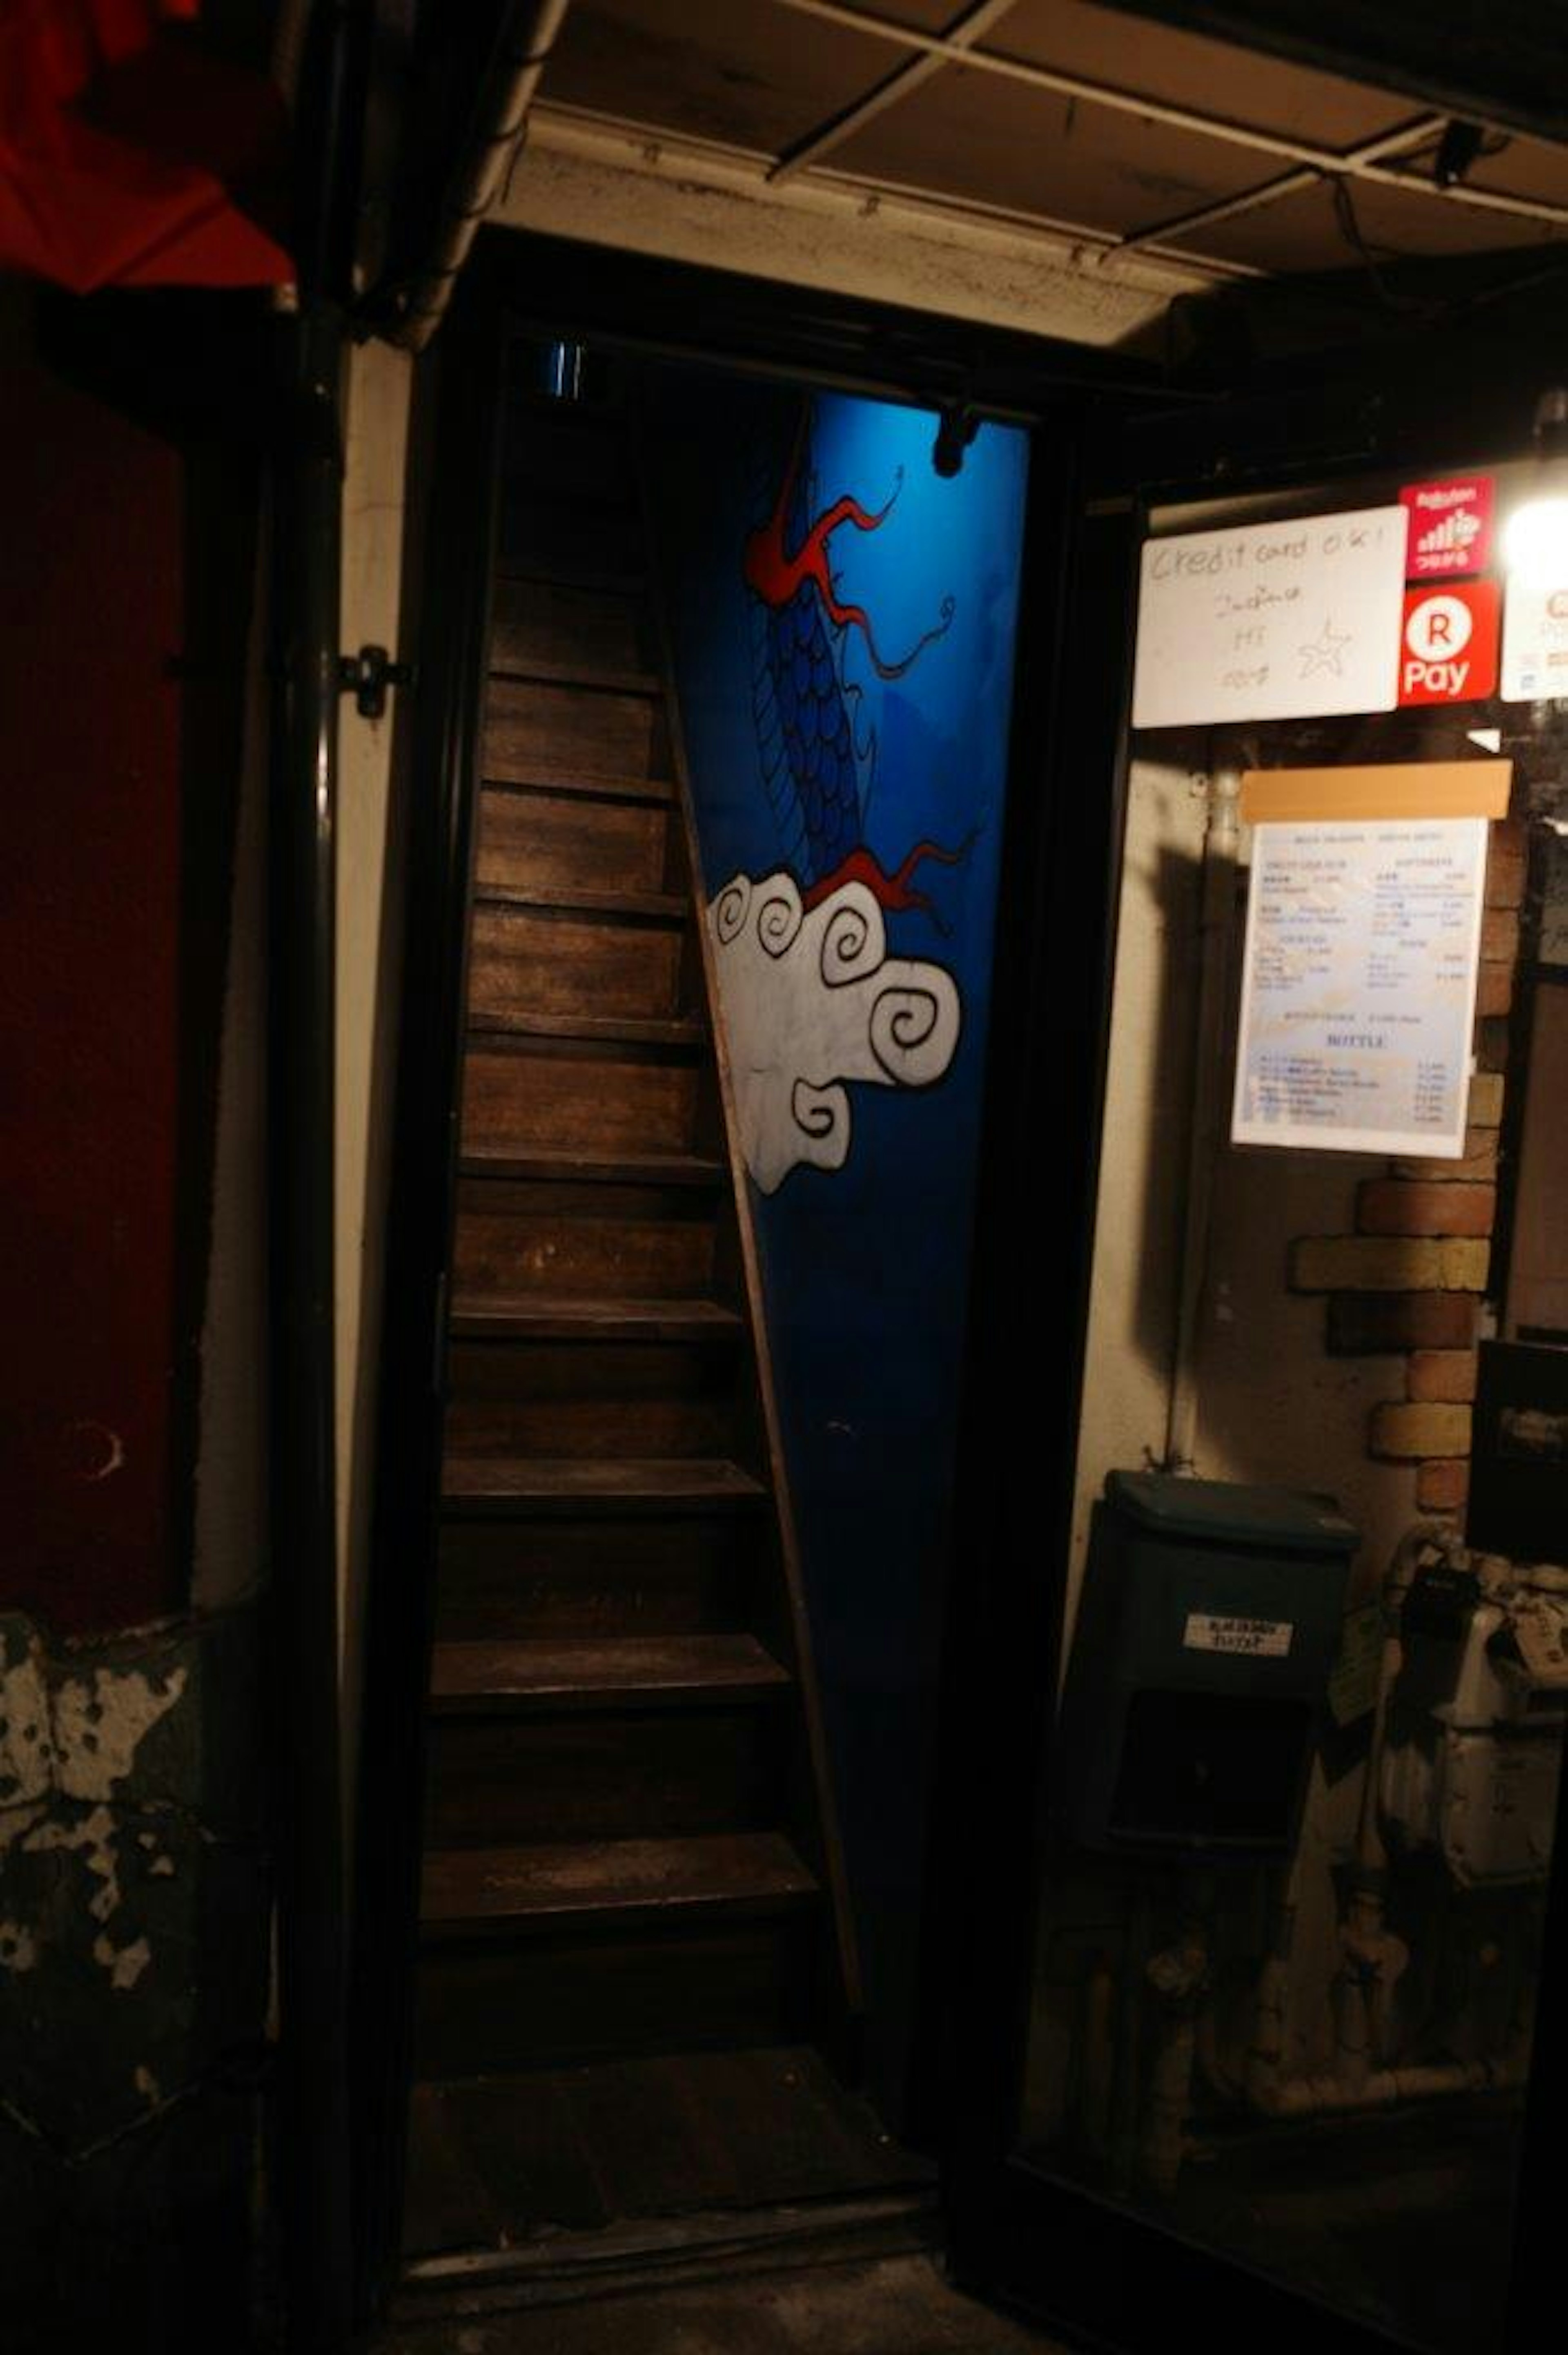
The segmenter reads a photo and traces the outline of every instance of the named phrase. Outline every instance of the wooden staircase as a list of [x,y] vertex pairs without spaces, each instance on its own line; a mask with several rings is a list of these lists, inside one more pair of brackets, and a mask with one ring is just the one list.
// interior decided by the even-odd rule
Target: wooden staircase
[[707,997],[672,709],[644,607],[642,532],[627,438],[613,417],[517,403],[505,461],[471,902],[458,1199],[448,1301],[444,1478],[429,1733],[416,2073],[430,2081],[652,2052],[760,2045],[818,2035],[842,2019],[848,1986],[823,1819],[801,1614],[780,1525]]

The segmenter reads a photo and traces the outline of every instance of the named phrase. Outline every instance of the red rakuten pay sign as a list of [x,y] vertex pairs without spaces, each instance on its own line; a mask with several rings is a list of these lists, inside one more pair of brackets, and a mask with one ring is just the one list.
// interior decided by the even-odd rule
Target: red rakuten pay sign
[[1500,620],[1500,589],[1495,581],[1456,582],[1440,590],[1407,590],[1404,600],[1398,699],[1401,706],[1466,702],[1484,698],[1496,691]]

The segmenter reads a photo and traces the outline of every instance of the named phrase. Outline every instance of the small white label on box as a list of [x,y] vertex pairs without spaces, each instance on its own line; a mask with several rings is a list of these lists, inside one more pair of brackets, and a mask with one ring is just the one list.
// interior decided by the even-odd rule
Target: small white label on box
[[1256,1657],[1281,1657],[1288,1656],[1293,1635],[1293,1624],[1258,1618],[1192,1613],[1186,1618],[1183,1644],[1185,1648]]

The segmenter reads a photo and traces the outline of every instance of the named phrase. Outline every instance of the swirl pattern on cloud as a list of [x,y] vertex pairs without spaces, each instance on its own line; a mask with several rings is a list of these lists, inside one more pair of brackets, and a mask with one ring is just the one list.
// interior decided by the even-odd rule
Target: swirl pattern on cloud
[[758,1187],[769,1195],[802,1163],[830,1171],[843,1167],[853,1142],[852,1084],[923,1088],[940,1079],[951,1064],[962,1023],[959,992],[950,973],[937,964],[887,957],[885,914],[874,892],[860,881],[848,880],[808,911],[792,876],[782,870],[756,880],[736,874],[715,897],[708,909],[743,1155]]

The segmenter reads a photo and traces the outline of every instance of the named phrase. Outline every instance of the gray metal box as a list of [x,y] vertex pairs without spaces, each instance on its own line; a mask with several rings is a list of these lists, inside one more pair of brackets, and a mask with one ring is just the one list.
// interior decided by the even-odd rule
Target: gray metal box
[[1318,1719],[1339,1643],[1347,1579],[1359,1535],[1330,1497],[1154,1475],[1111,1472],[1094,1514],[1083,1596],[1065,1692],[1055,1765],[1056,1816],[1075,1839],[1098,1849],[1264,1856],[1287,1853],[1295,1838]]

